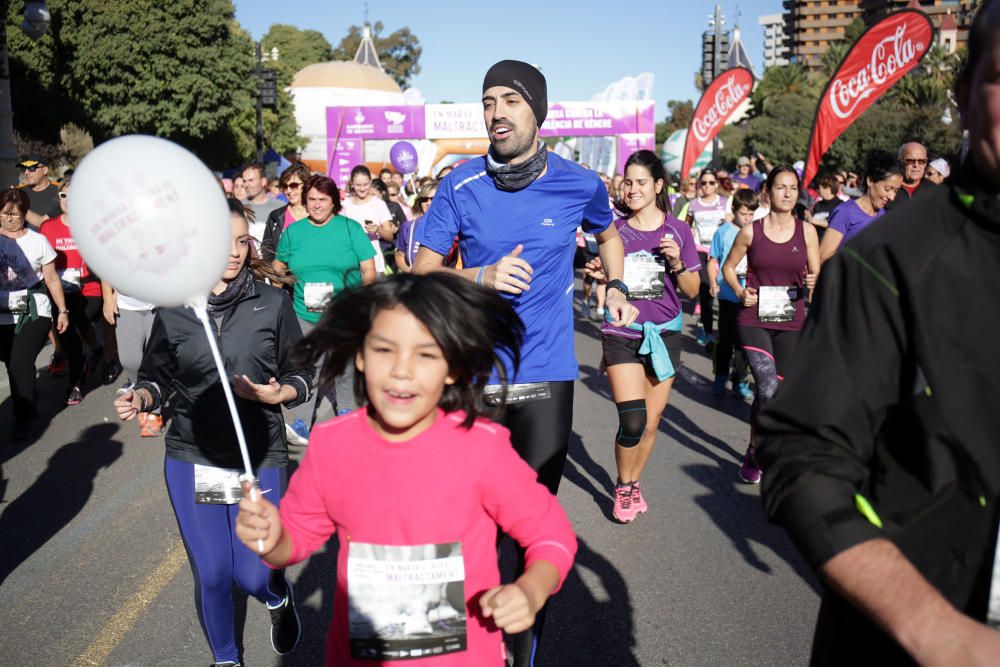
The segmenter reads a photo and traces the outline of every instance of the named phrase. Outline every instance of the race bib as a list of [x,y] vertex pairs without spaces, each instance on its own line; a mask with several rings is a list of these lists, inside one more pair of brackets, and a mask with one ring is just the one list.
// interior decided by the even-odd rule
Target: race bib
[[194,464],[194,488],[195,502],[199,504],[223,504],[228,505],[237,504],[242,497],[242,491],[240,483],[241,470],[212,467]]
[[442,655],[467,650],[464,561],[460,542],[411,546],[387,546],[349,541],[348,545],[347,574],[349,644],[352,658],[357,660],[392,661]]
[[[548,382],[537,382],[533,383],[513,384],[507,386],[506,405],[551,398],[550,386]],[[484,389],[484,400],[491,408],[501,405],[502,385],[487,385]]]
[[63,283],[74,288],[79,289],[81,284],[81,273],[80,269],[72,268],[67,268],[61,273],[60,278]]
[[745,255],[736,266],[735,271],[738,277],[744,280],[747,274],[747,256]]
[[308,312],[323,312],[332,297],[334,290],[332,283],[325,282],[317,283],[307,282],[304,286],[304,304]]
[[662,257],[644,250],[626,255],[625,260],[623,280],[629,288],[628,300],[654,300],[663,298],[665,283],[665,266]]
[[7,293],[7,299],[0,301],[0,310],[13,314],[21,314],[29,312],[29,298],[31,298],[26,290],[20,290]]
[[720,210],[718,211],[703,211],[694,213],[695,225],[698,236],[699,244],[704,246],[710,244],[716,230],[721,222],[725,217],[725,211]]
[[599,252],[599,245],[595,235],[594,234],[584,233],[583,237],[586,249],[590,254],[597,255]]
[[760,286],[758,290],[758,317],[761,322],[788,322],[792,320],[796,311],[794,300],[797,295],[797,288],[790,286]]

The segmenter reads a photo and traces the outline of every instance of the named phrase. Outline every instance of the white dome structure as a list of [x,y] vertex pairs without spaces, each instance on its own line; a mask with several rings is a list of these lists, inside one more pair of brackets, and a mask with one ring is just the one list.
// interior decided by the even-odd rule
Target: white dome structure
[[302,152],[302,158],[312,169],[326,171],[327,141],[326,108],[333,106],[400,105],[406,104],[403,92],[398,84],[384,72],[376,56],[369,29],[366,24],[364,35],[356,57],[353,61],[335,61],[308,65],[296,73],[289,89],[295,108],[295,116],[300,132],[310,140]]

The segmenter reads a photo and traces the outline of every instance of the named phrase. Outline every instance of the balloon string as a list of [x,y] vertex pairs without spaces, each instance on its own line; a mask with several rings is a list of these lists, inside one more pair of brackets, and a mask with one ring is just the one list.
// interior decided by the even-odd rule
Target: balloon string
[[[250,497],[253,502],[257,502],[257,494],[246,441],[235,403],[234,398],[220,352],[208,318],[206,298],[202,297],[194,300],[187,305],[194,310],[197,317],[202,323],[216,367],[218,371],[236,434],[238,443],[243,461],[245,472],[241,479],[250,482]],[[260,553],[264,552],[264,544],[262,539],[257,539],[257,546]]]

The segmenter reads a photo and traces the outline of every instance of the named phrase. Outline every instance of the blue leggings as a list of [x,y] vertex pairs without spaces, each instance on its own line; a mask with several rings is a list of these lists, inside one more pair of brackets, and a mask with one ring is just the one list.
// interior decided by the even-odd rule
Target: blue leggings
[[[246,593],[272,606],[279,604],[284,597],[283,573],[266,567],[259,557],[241,543],[235,533],[235,522],[239,505],[199,504],[194,502],[194,464],[166,457],[165,462],[165,476],[169,495],[194,576],[196,609],[205,635],[216,662],[239,661],[235,632],[232,587],[234,582]],[[277,505],[285,489],[287,471],[283,468],[267,468],[258,470],[260,489],[271,489],[267,498]]]

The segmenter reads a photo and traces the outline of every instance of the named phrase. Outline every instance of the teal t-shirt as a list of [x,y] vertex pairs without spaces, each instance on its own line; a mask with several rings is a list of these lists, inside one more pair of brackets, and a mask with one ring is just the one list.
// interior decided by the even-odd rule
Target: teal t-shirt
[[276,259],[286,264],[296,279],[293,288],[293,305],[297,316],[303,320],[314,323],[318,322],[328,300],[343,289],[361,285],[360,262],[374,258],[375,251],[362,226],[356,222],[337,214],[322,226],[315,225],[308,219],[300,220],[290,225],[281,235],[276,253]]
[[[718,228],[713,237],[710,248],[709,257],[717,259],[719,266],[717,282],[720,287],[718,298],[732,302],[740,301],[725,279],[722,272],[722,266],[725,262],[740,230],[739,226],[732,222],[727,222]],[[745,257],[737,267],[737,274],[741,286],[745,287],[746,259]]]

